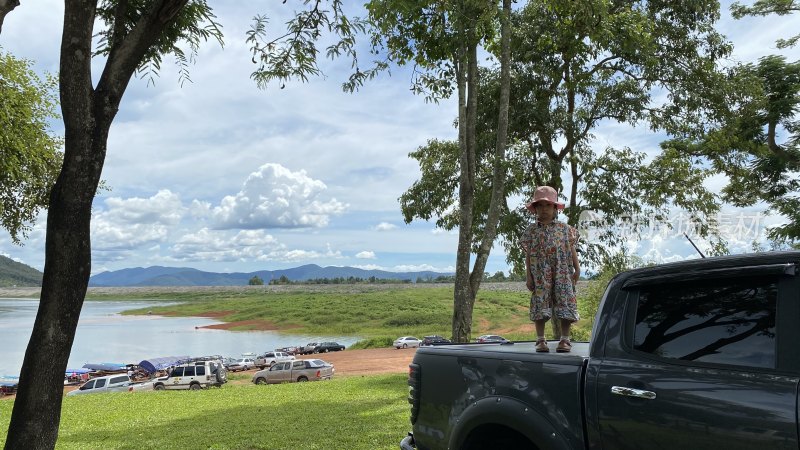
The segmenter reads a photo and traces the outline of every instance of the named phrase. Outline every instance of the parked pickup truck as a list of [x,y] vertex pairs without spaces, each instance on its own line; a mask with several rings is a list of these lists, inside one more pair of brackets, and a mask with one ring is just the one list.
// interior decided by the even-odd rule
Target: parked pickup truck
[[296,359],[294,356],[284,352],[278,351],[272,352],[267,352],[258,356],[254,361],[254,365],[262,369],[269,367],[273,365],[278,362],[291,361]]
[[326,380],[331,379],[335,370],[333,365],[322,360],[316,359],[311,360],[299,360],[279,362],[273,364],[270,368],[259,371],[254,374],[252,378],[253,383],[258,384],[274,384],[288,382],[300,382]]
[[412,432],[400,442],[401,449],[684,449],[798,449],[798,390],[800,386],[800,252],[773,252],[757,254],[700,259],[634,270],[620,274],[609,283],[598,310],[590,343],[573,343],[572,353],[555,353],[555,342],[549,342],[550,353],[535,353],[533,342],[455,344],[418,348],[408,373]]

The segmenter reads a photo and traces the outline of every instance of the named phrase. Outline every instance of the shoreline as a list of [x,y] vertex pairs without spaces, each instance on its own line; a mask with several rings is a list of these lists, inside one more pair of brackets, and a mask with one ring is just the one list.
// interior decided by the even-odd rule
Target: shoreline
[[[87,299],[94,295],[127,295],[144,296],[151,294],[204,292],[247,293],[267,292],[274,293],[297,292],[365,292],[387,290],[428,288],[454,288],[454,283],[398,283],[396,284],[318,284],[271,285],[253,286],[246,285],[238,286],[132,286],[104,287],[90,286],[87,291]],[[41,287],[0,287],[0,298],[39,298]],[[524,282],[481,282],[481,290],[527,292]]]

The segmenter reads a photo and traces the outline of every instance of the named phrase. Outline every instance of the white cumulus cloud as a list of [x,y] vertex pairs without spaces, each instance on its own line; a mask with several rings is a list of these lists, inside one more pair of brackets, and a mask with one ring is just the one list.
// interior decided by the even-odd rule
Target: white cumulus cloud
[[399,265],[395,266],[393,270],[399,272],[410,272],[427,271],[442,272],[446,273],[455,272],[455,268],[453,266],[443,267],[435,267],[429,264],[421,264],[419,265]]
[[170,229],[180,222],[186,211],[178,195],[168,190],[161,190],[150,198],[140,198],[136,197],[127,199],[116,197],[108,198],[104,203],[106,208],[100,208],[94,213],[91,224],[92,228],[92,245],[94,251],[130,248],[165,241],[169,235]]
[[375,228],[375,230],[380,231],[388,231],[397,228],[397,226],[393,224],[386,222],[380,222]]
[[322,181],[311,179],[304,170],[293,172],[279,164],[265,164],[249,175],[242,188],[236,195],[224,197],[219,206],[213,208],[212,212],[216,228],[222,229],[296,228],[315,227],[323,227],[328,224],[330,216],[342,214],[348,206],[333,198],[326,200],[320,197],[327,187]]
[[376,259],[376,254],[372,251],[363,251],[356,254],[355,257],[359,259]]
[[385,271],[388,270],[384,267],[379,265],[373,264],[368,264],[366,265],[355,265],[351,266],[359,269],[366,270],[381,270]]

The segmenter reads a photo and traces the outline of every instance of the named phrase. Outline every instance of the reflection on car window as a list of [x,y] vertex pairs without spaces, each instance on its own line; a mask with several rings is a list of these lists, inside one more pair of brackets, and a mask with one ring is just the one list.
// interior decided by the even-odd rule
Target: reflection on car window
[[777,279],[748,278],[705,280],[701,282],[680,283],[665,289],[661,287],[641,290],[637,306],[634,336],[634,347],[638,350],[664,357],[683,360],[771,368],[775,367],[775,325],[777,294]]

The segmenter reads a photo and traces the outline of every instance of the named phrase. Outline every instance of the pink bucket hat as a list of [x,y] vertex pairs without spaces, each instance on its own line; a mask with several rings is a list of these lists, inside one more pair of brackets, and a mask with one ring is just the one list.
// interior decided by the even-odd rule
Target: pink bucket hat
[[557,191],[553,188],[549,186],[538,186],[535,191],[533,198],[526,204],[526,208],[531,212],[535,212],[535,204],[541,201],[556,205],[557,209],[561,210],[565,207],[564,203],[558,201]]

